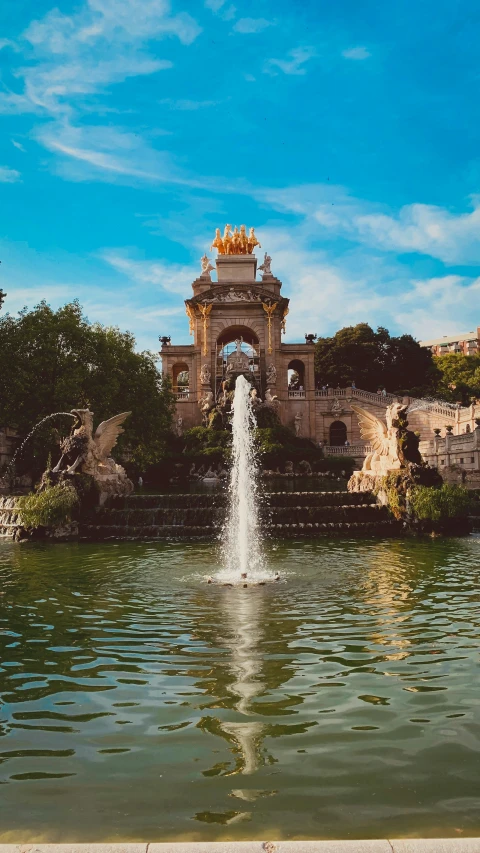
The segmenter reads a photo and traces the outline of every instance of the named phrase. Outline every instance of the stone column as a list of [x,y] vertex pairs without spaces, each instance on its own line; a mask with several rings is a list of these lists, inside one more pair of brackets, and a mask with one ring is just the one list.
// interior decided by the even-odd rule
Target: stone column
[[474,461],[475,471],[480,471],[480,426],[477,426],[473,432],[474,442]]

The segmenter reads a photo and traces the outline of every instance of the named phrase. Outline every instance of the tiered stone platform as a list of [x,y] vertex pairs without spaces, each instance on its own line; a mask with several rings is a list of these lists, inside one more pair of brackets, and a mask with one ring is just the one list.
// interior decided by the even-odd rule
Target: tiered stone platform
[[[181,494],[135,495],[112,499],[109,504],[100,508],[80,525],[80,537],[85,540],[103,541],[107,540],[182,539],[212,539],[219,535],[225,515],[226,496],[222,493],[205,494]],[[367,493],[349,493],[345,491],[313,492],[289,492],[268,492],[264,498],[262,511],[264,531],[276,537],[288,538],[292,536],[315,537],[325,535],[397,535],[401,532],[398,523],[393,521],[386,508],[377,505],[375,498]]]

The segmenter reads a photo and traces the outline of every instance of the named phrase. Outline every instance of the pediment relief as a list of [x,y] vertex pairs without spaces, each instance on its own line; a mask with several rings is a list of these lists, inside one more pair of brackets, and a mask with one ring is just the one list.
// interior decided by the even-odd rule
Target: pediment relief
[[192,304],[205,303],[226,303],[267,302],[272,299],[272,293],[264,291],[260,288],[253,286],[230,285],[225,287],[218,287],[212,288],[193,298],[187,301]]

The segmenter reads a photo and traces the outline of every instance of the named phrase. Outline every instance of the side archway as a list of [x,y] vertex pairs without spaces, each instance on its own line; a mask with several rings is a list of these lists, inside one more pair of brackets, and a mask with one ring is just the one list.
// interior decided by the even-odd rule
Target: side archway
[[292,390],[305,390],[305,366],[304,362],[298,359],[295,359],[289,362],[287,370],[288,376],[288,387]]
[[174,392],[188,391],[189,389],[190,378],[189,373],[189,366],[185,363],[175,363],[172,368],[172,383]]
[[330,425],[329,434],[329,444],[332,446],[340,446],[344,445],[347,440],[347,429],[346,424],[342,421],[335,421]]

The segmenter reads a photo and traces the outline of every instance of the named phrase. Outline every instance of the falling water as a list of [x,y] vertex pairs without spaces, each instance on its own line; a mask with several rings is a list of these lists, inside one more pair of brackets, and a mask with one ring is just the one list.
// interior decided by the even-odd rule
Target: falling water
[[229,504],[227,520],[223,532],[223,559],[224,569],[216,576],[217,580],[240,582],[246,579],[253,583],[274,578],[263,571],[260,524],[259,519],[257,481],[258,477],[253,430],[256,425],[250,394],[251,386],[243,376],[239,376],[236,381],[233,408],[232,433],[232,463],[229,485]]
[[57,416],[62,415],[68,416],[75,419],[77,416],[70,412],[56,412],[45,417],[37,423],[26,437],[20,446],[18,447],[6,469],[5,476],[8,476],[13,473],[16,460],[20,457],[27,443],[34,434],[43,424]]

